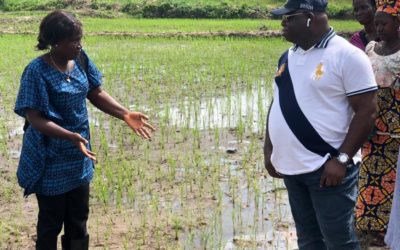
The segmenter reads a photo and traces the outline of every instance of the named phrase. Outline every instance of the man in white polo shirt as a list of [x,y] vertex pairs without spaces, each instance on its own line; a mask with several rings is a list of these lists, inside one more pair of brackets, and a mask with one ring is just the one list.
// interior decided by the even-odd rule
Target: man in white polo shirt
[[339,36],[335,32],[328,24],[328,20],[325,10],[327,6],[327,0],[289,0],[284,7],[273,11],[275,15],[282,16],[283,36],[294,45],[280,57],[275,80],[274,98],[268,117],[264,150],[266,168],[272,177],[283,178],[288,191],[291,208],[295,222],[300,250],[320,250],[324,249],[339,250],[354,250],[360,248],[353,225],[353,214],[357,193],[358,165],[360,158],[359,149],[373,128],[376,106],[376,85],[371,65],[366,55]]

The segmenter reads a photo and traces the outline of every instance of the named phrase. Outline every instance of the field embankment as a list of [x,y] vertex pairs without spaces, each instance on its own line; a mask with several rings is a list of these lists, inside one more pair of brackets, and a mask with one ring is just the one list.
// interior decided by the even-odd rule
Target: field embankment
[[[233,19],[248,18],[257,19],[270,17],[270,10],[283,4],[285,0],[251,0],[247,1],[239,0],[227,0],[223,1],[211,0],[155,0],[151,1],[143,0],[49,0],[0,0],[0,10],[5,11],[19,11],[23,10],[36,11],[46,11],[54,9],[79,9],[88,15],[102,17],[114,17],[118,15],[127,15],[136,17],[151,18],[216,18]],[[352,11],[351,2],[343,0],[334,0],[329,3],[328,13],[331,17],[338,18],[350,18]]]

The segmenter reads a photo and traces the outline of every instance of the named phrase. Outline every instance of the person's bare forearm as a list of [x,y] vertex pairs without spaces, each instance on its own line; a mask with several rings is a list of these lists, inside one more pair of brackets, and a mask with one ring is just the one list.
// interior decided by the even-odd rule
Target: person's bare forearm
[[[268,123],[267,121],[266,128],[265,136],[264,147],[264,155],[266,156],[270,156],[272,153],[273,148],[272,143],[269,136]],[[269,159],[264,159],[267,160],[269,161]]]
[[269,156],[272,152],[272,148],[273,149],[272,143],[269,136],[269,117],[271,109],[273,102],[272,100],[271,102],[268,111],[267,115],[266,128],[265,136],[264,149],[264,155],[267,155],[268,152]]
[[88,97],[88,98],[93,105],[102,111],[106,113],[119,119],[123,120],[125,115],[130,112],[129,111],[129,110],[123,106],[110,96],[107,92],[103,90],[99,87],[89,92]]
[[369,135],[373,129],[376,116],[376,92],[368,92],[370,93],[363,94],[355,98],[350,102],[355,112],[355,113],[349,127],[348,133],[343,143],[339,149],[339,152],[347,153],[351,157],[353,157],[367,139]]
[[63,128],[55,123],[56,122],[51,121],[43,116],[40,111],[34,110],[29,110],[25,113],[27,114],[27,119],[32,127],[36,129],[42,133],[47,136],[52,137],[68,140],[72,138],[74,133],[70,131]]
[[272,164],[271,160],[271,156],[273,151],[273,147],[272,143],[270,139],[269,132],[269,117],[272,106],[273,101],[272,101],[269,108],[267,116],[266,129],[264,147],[264,164],[266,169],[271,177],[278,178],[282,178],[281,174],[277,172],[275,168]]

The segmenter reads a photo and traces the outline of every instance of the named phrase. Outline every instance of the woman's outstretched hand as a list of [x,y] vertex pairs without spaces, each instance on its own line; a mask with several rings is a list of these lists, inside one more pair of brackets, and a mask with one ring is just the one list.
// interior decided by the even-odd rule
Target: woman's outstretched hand
[[139,136],[145,139],[150,139],[152,136],[152,132],[154,132],[155,128],[146,121],[148,121],[148,117],[142,113],[140,112],[130,112],[126,114],[123,116],[124,120],[128,125],[128,126],[132,128],[135,133]]
[[76,147],[86,156],[90,159],[94,161],[96,161],[96,154],[88,149],[86,146],[88,143],[89,142],[78,133],[73,133],[71,140]]

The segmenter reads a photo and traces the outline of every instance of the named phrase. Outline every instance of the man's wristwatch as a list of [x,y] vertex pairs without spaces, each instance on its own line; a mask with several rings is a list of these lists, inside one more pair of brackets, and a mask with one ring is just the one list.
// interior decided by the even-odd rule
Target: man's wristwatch
[[348,154],[341,152],[336,158],[339,162],[340,163],[347,167],[351,164],[352,160],[350,158]]

